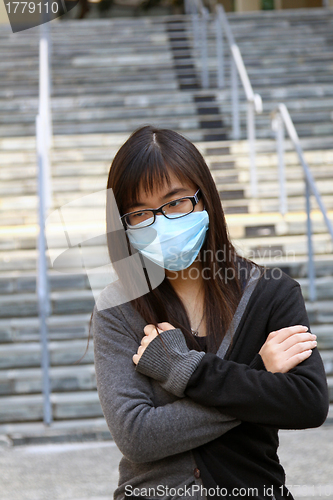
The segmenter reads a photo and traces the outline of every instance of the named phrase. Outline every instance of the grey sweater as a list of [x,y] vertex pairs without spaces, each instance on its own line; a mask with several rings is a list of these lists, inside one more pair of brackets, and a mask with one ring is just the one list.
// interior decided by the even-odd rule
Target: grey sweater
[[[104,416],[113,438],[123,456],[119,465],[119,482],[114,494],[114,500],[124,500],[125,492],[152,498],[170,500],[191,498],[197,500],[206,499],[201,479],[195,476],[196,465],[192,449],[213,440],[238,425],[240,421],[213,408],[209,408],[196,403],[181,394],[177,396],[171,393],[158,382],[138,372],[132,359],[144,335],[143,328],[147,325],[139,313],[132,307],[119,281],[109,286],[103,291],[94,307],[92,325],[97,388]],[[257,277],[252,277],[242,297],[230,328],[217,354],[222,357],[238,324],[257,281]],[[186,363],[190,374],[199,363],[205,353],[191,350],[191,361]],[[196,484],[196,489],[182,489]]]

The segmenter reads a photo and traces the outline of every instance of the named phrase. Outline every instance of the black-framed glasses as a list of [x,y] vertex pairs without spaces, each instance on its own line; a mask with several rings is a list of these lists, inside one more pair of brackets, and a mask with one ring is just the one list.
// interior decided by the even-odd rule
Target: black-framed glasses
[[152,225],[156,219],[156,214],[161,213],[168,219],[174,219],[186,216],[187,215],[192,212],[202,196],[199,188],[193,196],[186,196],[166,203],[155,209],[140,210],[128,213],[120,217],[121,221],[125,224],[125,229],[129,228],[132,229],[138,229]]

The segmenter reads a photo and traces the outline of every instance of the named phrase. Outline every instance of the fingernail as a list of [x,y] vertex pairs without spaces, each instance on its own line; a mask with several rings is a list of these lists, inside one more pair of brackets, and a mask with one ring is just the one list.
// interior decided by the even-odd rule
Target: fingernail
[[311,334],[313,339],[316,339],[318,337],[314,334]]

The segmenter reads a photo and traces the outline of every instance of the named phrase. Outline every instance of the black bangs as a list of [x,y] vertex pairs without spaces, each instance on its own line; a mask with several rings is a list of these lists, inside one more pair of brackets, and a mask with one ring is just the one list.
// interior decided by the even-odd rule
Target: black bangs
[[123,172],[121,190],[119,198],[123,202],[121,207],[122,215],[128,211],[128,208],[137,203],[139,199],[139,194],[142,187],[147,195],[151,194],[155,191],[163,188],[166,183],[169,188],[171,185],[170,172],[174,173],[180,180],[186,180],[186,177],[182,171],[178,162],[174,158],[164,158],[158,144],[151,142],[143,151],[141,150],[127,165]]
[[[139,200],[141,189],[148,195],[166,186],[171,187],[171,172],[182,184],[191,182],[198,187],[205,185],[208,176],[209,182],[213,182],[208,168],[201,154],[190,141],[176,132],[165,129],[159,129],[152,126],[146,126],[134,132],[118,151],[112,163],[109,173],[107,187],[113,189],[120,215],[127,213]],[[220,202],[216,188],[214,192]]]

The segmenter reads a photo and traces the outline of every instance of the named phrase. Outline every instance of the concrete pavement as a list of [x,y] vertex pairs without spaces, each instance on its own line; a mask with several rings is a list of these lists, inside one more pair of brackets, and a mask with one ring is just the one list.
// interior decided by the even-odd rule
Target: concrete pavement
[[[4,446],[0,447],[0,500],[112,500],[113,492],[117,485],[118,475],[118,465],[121,455],[113,441],[98,441],[94,442],[48,444],[42,445],[28,445],[8,447]],[[317,429],[310,429],[299,431],[280,431],[280,441],[279,456],[287,476],[287,482],[296,500],[310,500],[333,499],[333,479],[332,475],[333,453],[333,425],[325,425]]]

